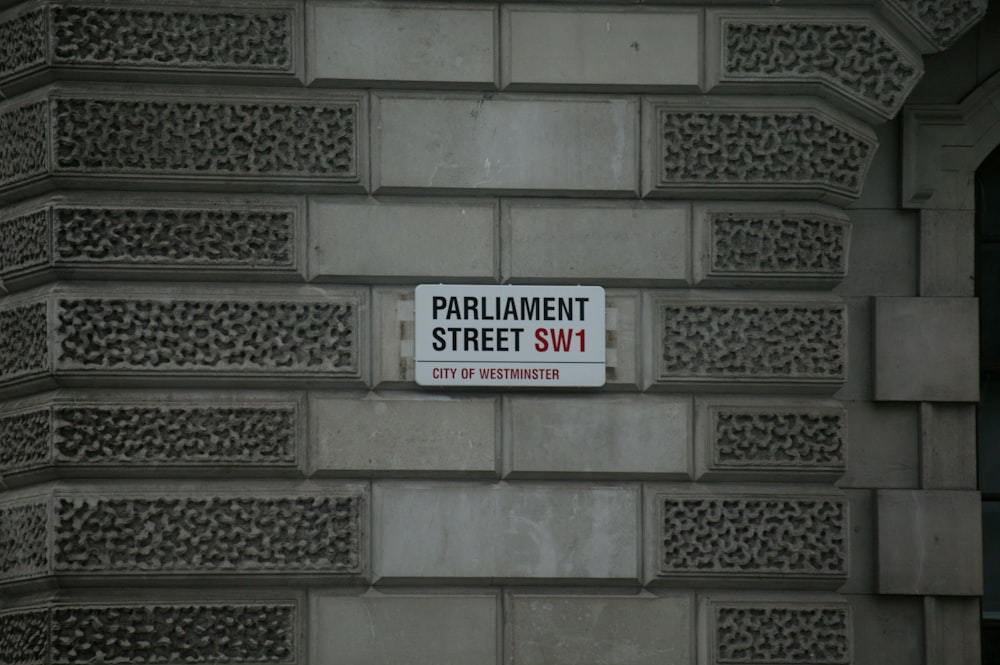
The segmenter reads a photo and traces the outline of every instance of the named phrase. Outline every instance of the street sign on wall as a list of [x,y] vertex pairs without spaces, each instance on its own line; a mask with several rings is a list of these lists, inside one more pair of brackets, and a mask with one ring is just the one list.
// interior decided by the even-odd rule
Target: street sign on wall
[[418,285],[415,292],[415,355],[417,384],[428,386],[460,386],[599,387],[605,383],[605,305],[603,288],[579,286],[540,286]]

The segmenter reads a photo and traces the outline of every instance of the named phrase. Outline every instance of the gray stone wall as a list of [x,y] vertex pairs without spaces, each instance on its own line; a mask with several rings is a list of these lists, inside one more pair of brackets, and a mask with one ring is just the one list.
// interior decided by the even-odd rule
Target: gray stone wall
[[[924,72],[924,55],[958,43],[987,10],[983,1],[866,0],[856,3],[682,2],[610,5],[353,2],[334,0],[0,1],[0,664],[192,663],[546,663],[804,664],[974,662],[982,571],[972,420],[976,394],[973,293],[924,287],[958,281],[954,263],[925,261],[951,227],[900,208],[899,112]],[[607,288],[607,383],[599,390],[430,389],[414,383],[414,286],[439,283],[595,284]]]

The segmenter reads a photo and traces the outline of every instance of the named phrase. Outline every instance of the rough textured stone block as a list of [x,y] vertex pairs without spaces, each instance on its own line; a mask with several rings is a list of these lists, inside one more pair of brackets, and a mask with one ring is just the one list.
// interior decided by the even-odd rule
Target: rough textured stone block
[[978,301],[973,298],[877,298],[875,302],[875,344],[874,351],[875,373],[875,399],[893,401],[976,402],[979,398],[979,346]]
[[294,80],[301,77],[301,16],[297,3],[286,0],[253,1],[217,6],[183,0],[165,7],[146,6],[124,1],[74,1],[55,3],[32,3],[0,15],[0,88],[9,93],[26,87],[36,75],[71,75],[84,72],[106,79],[124,80],[129,74],[148,80],[159,75],[170,80],[182,75],[188,80],[201,78],[230,81]]
[[597,665],[617,665],[624,662],[633,665],[660,665],[664,663],[691,663],[693,656],[694,609],[692,596],[674,594],[661,597],[643,595],[635,597],[599,596],[513,595],[507,605],[508,639],[511,644],[511,662],[515,665],[577,665],[582,662]]
[[850,424],[849,443],[850,454],[848,468],[840,483],[841,487],[870,488],[915,488],[919,486],[919,430],[917,405],[911,404],[892,404],[854,401],[845,403]]
[[546,88],[565,86],[626,87],[630,89],[671,87],[694,88],[700,83],[701,58],[701,27],[699,14],[690,10],[663,11],[650,9],[608,10],[522,6],[503,8],[501,35],[505,38],[501,68],[503,86],[513,89]]
[[418,6],[387,3],[376,5],[336,3],[319,0],[307,4],[307,22],[309,33],[307,48],[307,74],[309,82],[401,84],[413,84],[424,82],[433,87],[462,84],[494,87],[496,82],[496,49],[497,11],[496,7],[453,4],[446,6]]
[[852,229],[850,248],[850,267],[845,278],[836,289],[837,293],[846,296],[866,297],[877,296],[912,296],[917,294],[919,265],[919,234],[916,214],[910,211],[888,210],[852,210],[850,214]]
[[804,104],[801,99],[716,97],[708,108],[700,97],[647,98],[643,109],[644,195],[677,197],[808,198],[843,204],[858,197],[877,144],[875,134],[867,127],[818,103]]
[[886,0],[886,7],[890,14],[894,14],[908,31],[915,31],[924,42],[924,48],[929,51],[943,50],[950,45],[962,34],[981,19],[986,12],[987,4],[984,0],[956,0],[944,3],[925,0]]
[[85,381],[89,385],[101,378],[139,382],[153,374],[166,384],[177,377],[198,376],[208,379],[238,376],[258,380],[267,378],[360,379],[363,355],[360,341],[366,337],[362,291],[266,289],[259,285],[250,290],[232,288],[209,295],[204,288],[160,290],[121,290],[115,295],[106,295],[107,289],[50,289],[48,294],[8,300],[0,308],[0,337],[11,342],[0,347],[0,387],[18,391],[34,385]]
[[369,475],[432,474],[496,475],[498,466],[499,406],[496,399],[453,399],[445,397],[419,396],[382,398],[372,395],[365,399],[355,399],[329,394],[314,394],[310,400],[313,471]]
[[555,476],[656,476],[682,479],[690,476],[690,456],[692,433],[691,402],[686,399],[639,396],[602,398],[591,396],[578,398],[510,397],[504,403],[504,472],[508,477]]
[[847,309],[848,326],[847,331],[847,373],[843,386],[833,394],[835,398],[841,400],[871,401],[873,399],[872,320],[873,299],[866,297],[854,297],[843,299]]
[[354,279],[367,282],[382,280],[438,281],[459,279],[471,282],[495,281],[497,277],[497,206],[489,201],[407,202],[311,198],[310,203],[310,276],[320,280]]
[[278,662],[293,665],[302,662],[300,607],[295,600],[248,602],[199,600],[191,602],[166,602],[66,603],[21,607],[0,614],[0,649],[6,662],[36,665],[73,664],[87,662]]
[[262,94],[260,90],[223,96],[198,88],[157,89],[113,86],[100,87],[67,84],[49,87],[0,105],[0,135],[5,136],[5,159],[0,160],[0,199],[24,196],[63,184],[96,187],[148,186],[199,189],[223,186],[229,191],[272,189],[276,186],[325,189],[338,185],[355,192],[361,190],[365,116],[363,95],[312,90]]
[[697,400],[696,404],[697,442],[697,473],[699,479],[819,481],[836,479],[845,471],[848,456],[847,413],[839,404],[831,401],[732,399]]
[[406,663],[410,665],[454,665],[498,663],[498,599],[492,595],[431,596],[417,595],[392,596],[369,593],[359,597],[315,593],[311,599],[311,662],[318,663],[342,662],[357,665],[378,665],[384,663]]
[[835,596],[803,596],[727,597],[715,594],[702,597],[701,610],[704,633],[699,636],[705,650],[699,663],[723,664],[738,663],[754,664],[789,663],[808,665],[848,665],[853,662],[853,636],[850,606]]
[[361,491],[343,486],[322,492],[260,493],[207,492],[202,488],[172,488],[170,492],[126,491],[109,492],[53,490],[44,495],[27,498],[14,497],[0,506],[0,585],[45,576],[81,578],[136,577],[147,575],[263,575],[345,577],[357,579],[368,571],[366,537],[367,499]]
[[967,489],[972,490],[977,488],[977,423],[976,404],[929,403],[920,403],[920,486],[925,489]]
[[142,279],[214,278],[223,280],[240,278],[301,280],[305,267],[305,212],[303,200],[291,197],[256,198],[221,196],[129,196],[117,195],[63,195],[0,211],[0,275],[9,291],[66,276],[107,277]]
[[122,394],[88,392],[51,394],[19,403],[0,404],[0,472],[7,486],[53,476],[94,476],[147,474],[154,467],[160,476],[204,473],[207,468],[231,475],[264,468],[275,474],[297,469],[303,463],[304,405],[295,393],[253,394],[184,393]]
[[841,586],[848,574],[849,509],[844,497],[818,494],[794,495],[755,492],[702,495],[653,488],[647,492],[647,583],[660,580],[733,586],[821,588]]
[[380,545],[374,554],[375,577],[388,581],[459,581],[471,579],[521,580],[526,582],[569,579],[594,582],[635,581],[639,578],[639,504],[637,492],[632,488],[522,485],[423,484],[380,482],[373,487],[374,537]]
[[545,202],[512,201],[504,206],[502,216],[503,252],[503,277],[514,282],[543,283],[547,282],[658,285],[686,284],[689,280],[689,206],[667,206],[601,203],[588,205]]
[[977,491],[918,490],[878,490],[878,592],[884,594],[969,596],[981,595],[983,588],[981,501]]
[[816,206],[768,206],[732,203],[734,204],[696,204],[694,213],[695,281],[701,286],[723,286],[743,288],[758,286],[772,287],[777,286],[816,288],[830,288],[847,275],[851,227],[844,214],[831,208]]
[[882,24],[867,16],[834,16],[786,10],[779,16],[729,10],[708,12],[708,86],[719,83],[736,88],[754,85],[756,90],[769,88],[787,93],[800,94],[805,90],[822,95],[878,122],[894,117],[923,73],[921,55],[884,28]]
[[373,188],[377,193],[426,190],[569,194],[634,196],[638,189],[638,100],[631,98],[550,97],[441,95],[432,96],[379,94],[372,98],[372,156]]
[[749,299],[746,293],[704,297],[700,294],[665,295],[653,293],[649,298],[651,331],[649,347],[652,385],[713,387],[724,384],[752,388],[763,386],[796,390],[834,391],[845,380],[847,363],[847,314],[845,306],[839,300]]

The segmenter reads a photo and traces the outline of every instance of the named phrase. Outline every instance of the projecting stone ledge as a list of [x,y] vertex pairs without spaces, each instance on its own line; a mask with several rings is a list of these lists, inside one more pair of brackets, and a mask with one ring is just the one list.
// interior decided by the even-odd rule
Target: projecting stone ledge
[[236,288],[209,294],[202,288],[151,290],[121,289],[109,296],[107,290],[50,288],[39,294],[25,294],[6,300],[0,308],[0,335],[6,342],[0,349],[0,394],[8,395],[29,390],[78,383],[90,385],[101,382],[162,385],[179,382],[243,379],[261,383],[309,380],[314,384],[328,381],[357,383],[362,379],[365,299],[362,291],[335,289],[266,289],[259,286],[251,291]]

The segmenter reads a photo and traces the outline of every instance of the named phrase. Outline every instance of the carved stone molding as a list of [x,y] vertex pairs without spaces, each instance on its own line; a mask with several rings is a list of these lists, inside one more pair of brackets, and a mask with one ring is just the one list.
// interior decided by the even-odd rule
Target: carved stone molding
[[168,292],[121,289],[119,295],[107,296],[107,290],[54,289],[48,295],[8,298],[0,307],[0,336],[8,342],[0,348],[0,389],[23,390],[17,385],[31,380],[30,386],[39,387],[74,383],[74,377],[90,385],[104,377],[114,382],[155,377],[159,384],[179,378],[303,379],[360,381],[363,334],[362,291],[333,289],[299,291],[257,288],[254,295],[243,290],[209,294],[202,288]]
[[145,88],[66,85],[50,87],[0,106],[0,159],[0,198],[22,197],[60,185],[104,188],[141,183],[156,188],[202,189],[221,186],[245,190],[297,185],[326,190],[339,185],[356,192],[361,189],[364,99],[361,94],[314,91],[263,92],[259,90],[222,96],[208,94],[202,89],[178,88],[176,92]]
[[55,0],[35,2],[0,13],[0,90],[17,91],[30,84],[32,79],[86,73],[104,78],[117,78],[129,72],[140,72],[145,80],[158,76],[183,73],[187,78],[224,76],[228,79],[301,79],[301,20],[297,3],[284,0],[267,0],[256,2],[207,4],[181,0],[148,7],[121,0],[108,2]]
[[719,83],[736,90],[742,87],[751,92],[760,92],[767,89],[794,94],[809,90],[827,97],[833,102],[877,122],[893,118],[924,72],[920,54],[896,38],[867,12],[843,12],[827,16],[789,10],[778,16],[763,16],[758,12],[709,11],[708,47],[710,84]]
[[724,97],[674,97],[647,99],[643,110],[644,131],[647,141],[643,194],[653,196],[811,199],[846,204],[859,196],[878,141],[869,127],[816,102],[792,98]]
[[847,410],[834,401],[717,398],[698,400],[697,434],[699,479],[745,480],[833,481],[845,472],[847,463]]
[[303,200],[288,197],[252,198],[247,197],[163,196],[109,195],[61,197],[0,210],[0,276],[9,292],[68,274],[91,277],[168,279],[213,277],[230,279],[243,275],[267,279],[302,279],[304,268],[305,209]]
[[847,368],[847,308],[839,299],[819,300],[801,300],[784,297],[754,299],[745,293],[735,296],[721,292],[705,298],[702,294],[688,296],[681,292],[675,295],[649,295],[649,304],[653,312],[650,351],[650,361],[655,369],[652,385],[690,389],[700,385],[712,389],[725,387],[782,389],[833,392],[845,381]]
[[851,226],[847,215],[834,209],[816,206],[732,204],[705,204],[695,206],[695,280],[701,286],[718,286],[741,287],[763,286],[801,288],[833,287],[847,275]]
[[96,476],[147,475],[155,471],[158,477],[214,472],[229,474],[267,469],[271,474],[298,468],[302,462],[304,418],[302,401],[293,394],[203,394],[178,393],[93,395],[89,393],[49,395],[22,403],[0,404],[0,475],[8,486],[56,476]]
[[845,581],[848,571],[848,505],[843,497],[834,495],[736,494],[731,493],[706,495],[661,492],[653,495],[651,507],[656,520],[651,531],[652,580],[673,580],[732,586],[767,586],[812,588],[837,587]]
[[765,665],[775,663],[794,665],[847,665],[853,661],[853,630],[850,604],[830,598],[773,599],[727,599],[711,597],[703,603],[702,613],[707,623],[710,662],[722,665]]
[[148,663],[166,665],[185,663],[238,663],[242,665],[255,665],[267,663],[295,665],[301,662],[300,613],[298,603],[293,600],[261,602],[184,602],[51,603],[8,610],[0,615],[0,663],[21,665],[83,665],[87,663]]
[[943,50],[951,45],[963,34],[982,19],[987,10],[988,0],[880,0],[880,9],[902,30],[913,36],[924,52],[933,52]]
[[295,576],[357,577],[366,573],[364,531],[366,500],[362,492],[345,489],[319,493],[253,494],[197,490],[162,492],[70,492],[58,489],[48,494],[0,505],[0,585],[53,576],[60,579],[191,575],[228,576],[279,576],[286,581]]

